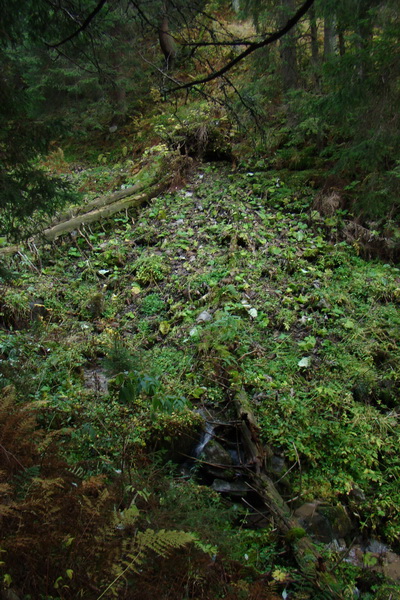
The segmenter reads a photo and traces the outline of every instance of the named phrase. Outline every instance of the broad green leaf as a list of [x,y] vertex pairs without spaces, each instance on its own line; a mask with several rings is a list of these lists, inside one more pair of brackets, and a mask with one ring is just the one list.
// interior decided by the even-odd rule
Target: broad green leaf
[[162,321],[159,326],[159,328],[160,332],[164,335],[167,335],[170,330],[171,326],[169,322],[167,321]]
[[311,357],[304,357],[298,362],[298,366],[302,368],[308,368],[311,364],[312,360]]

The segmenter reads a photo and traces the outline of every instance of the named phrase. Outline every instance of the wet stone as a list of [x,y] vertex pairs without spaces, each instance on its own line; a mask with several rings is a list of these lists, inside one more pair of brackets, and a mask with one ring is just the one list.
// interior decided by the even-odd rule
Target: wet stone
[[317,540],[323,543],[330,543],[334,538],[332,528],[327,518],[317,512],[318,508],[318,503],[307,503],[298,508],[294,513],[298,520],[300,525],[311,535]]
[[382,574],[387,578],[400,583],[400,555],[396,554],[388,547],[377,540],[369,540],[366,545],[357,544],[352,546],[344,560],[356,566],[361,569],[371,571]]
[[307,532],[317,540],[323,543],[329,543],[336,539],[344,538],[350,534],[353,528],[350,520],[344,507],[340,505],[335,506],[323,505],[317,501],[304,504],[295,511],[295,515],[298,519],[300,524],[305,528]]
[[361,503],[365,501],[365,495],[362,489],[358,487],[354,486],[349,493],[349,498],[356,503]]
[[336,506],[318,506],[318,512],[326,518],[327,518],[332,528],[332,531],[335,538],[346,538],[351,532],[353,528],[351,521],[345,509],[341,504]]
[[273,474],[279,477],[283,476],[287,471],[288,469],[285,460],[281,457],[277,455],[273,455],[270,460],[270,466],[269,471]]
[[212,489],[220,493],[224,493],[235,496],[242,496],[246,494],[250,491],[248,487],[245,482],[241,481],[234,482],[230,482],[220,479],[214,479],[212,485]]
[[231,454],[220,443],[213,439],[211,439],[204,447],[199,457],[200,460],[203,461],[202,467],[204,472],[208,473],[210,475],[219,477],[222,479],[232,479],[235,475],[234,469],[232,468],[233,464],[233,460]]
[[207,311],[202,311],[198,316],[196,320],[198,322],[208,322],[212,320],[212,315]]

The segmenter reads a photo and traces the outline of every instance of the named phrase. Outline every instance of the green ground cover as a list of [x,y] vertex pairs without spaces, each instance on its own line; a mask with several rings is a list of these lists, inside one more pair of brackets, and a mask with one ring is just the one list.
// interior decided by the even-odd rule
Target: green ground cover
[[[342,241],[343,215],[325,218],[312,208],[314,190],[274,171],[260,171],[251,163],[235,171],[227,167],[203,166],[193,172],[186,186],[160,196],[135,215],[118,215],[114,220],[88,226],[54,245],[20,253],[10,263],[13,279],[1,285],[0,373],[2,386],[13,384],[21,401],[37,402],[40,425],[49,431],[63,430],[62,454],[83,477],[104,475],[111,481],[127,475],[131,496],[140,497],[141,518],[158,526],[196,531],[205,544],[263,572],[271,564],[295,574],[295,568],[279,558],[279,544],[274,533],[237,530],[232,525],[243,510],[237,506],[226,507],[214,492],[166,472],[159,462],[150,467],[152,453],[167,448],[172,438],[181,437],[199,426],[199,416],[191,410],[205,404],[223,412],[237,386],[245,388],[260,424],[264,443],[282,454],[293,468],[290,474],[290,495],[303,502],[317,498],[346,504],[365,535],[374,534],[397,549],[400,531],[399,452],[399,328],[400,270],[393,265],[359,257],[356,248]],[[351,587],[355,571],[342,565],[344,581]],[[362,490],[362,502],[352,506],[351,491]],[[154,469],[160,469],[162,483],[154,483]],[[211,521],[207,528],[198,516],[199,511]]]

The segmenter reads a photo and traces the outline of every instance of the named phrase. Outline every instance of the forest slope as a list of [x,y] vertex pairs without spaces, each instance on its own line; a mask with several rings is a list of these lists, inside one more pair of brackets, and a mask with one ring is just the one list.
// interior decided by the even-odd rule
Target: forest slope
[[[279,543],[268,528],[261,539],[221,521],[215,493],[198,487],[205,503],[216,508],[207,525],[196,518],[198,498],[187,481],[178,476],[169,476],[169,489],[159,487],[149,476],[146,493],[132,481],[132,471],[144,469],[156,450],[177,461],[176,442],[198,430],[200,417],[193,409],[206,408],[223,417],[236,389],[244,388],[261,429],[262,442],[287,464],[286,493],[294,509],[309,500],[344,506],[352,522],[354,538],[365,532],[397,547],[400,530],[399,460],[399,317],[400,275],[394,265],[360,258],[357,247],[340,240],[343,223],[339,214],[324,218],[313,207],[314,191],[299,182],[299,176],[263,170],[248,163],[235,171],[224,165],[201,165],[182,188],[158,196],[136,214],[121,213],[109,220],[81,228],[70,237],[34,251],[22,251],[11,260],[12,280],[1,285],[1,374],[3,385],[13,384],[21,400],[40,401],[40,421],[46,429],[72,428],[61,448],[64,456],[82,476],[101,475],[129,487],[131,498],[143,497],[141,509],[154,528],[169,527],[193,531],[218,551],[268,575],[271,585],[298,588],[299,582],[271,577],[273,567],[293,576],[296,569],[280,557]],[[355,584],[358,572],[346,567],[343,586]],[[196,598],[216,597],[205,588]]]

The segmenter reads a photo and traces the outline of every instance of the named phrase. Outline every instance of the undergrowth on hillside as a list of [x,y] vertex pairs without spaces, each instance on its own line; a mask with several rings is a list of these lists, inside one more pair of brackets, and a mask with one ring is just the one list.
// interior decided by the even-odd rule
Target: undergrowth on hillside
[[[345,504],[365,535],[373,533],[397,548],[400,531],[399,458],[399,328],[400,270],[389,263],[361,258],[358,247],[342,240],[343,215],[323,216],[313,208],[314,189],[287,176],[249,163],[234,171],[209,165],[198,169],[185,187],[156,198],[137,215],[118,215],[113,221],[85,227],[73,238],[35,252],[26,249],[9,262],[13,279],[1,284],[0,374],[2,387],[14,385],[19,400],[38,405],[38,421],[48,435],[68,427],[68,438],[59,441],[59,452],[82,476],[111,481],[121,478],[131,491],[149,466],[151,452],[158,452],[162,486],[152,474],[147,485],[133,491],[152,530],[177,529],[194,532],[206,547],[215,572],[233,582],[219,588],[200,558],[185,581],[192,597],[212,598],[223,592],[230,598],[273,598],[276,589],[299,588],[296,568],[288,560],[273,530],[259,533],[235,530],[242,508],[232,508],[221,518],[221,500],[215,493],[163,471],[173,443],[193,437],[185,446],[193,448],[202,419],[193,409],[206,405],[222,412],[239,386],[245,389],[261,426],[263,441],[290,464],[290,496],[297,504],[317,498]],[[356,571],[341,565],[344,588],[354,589]],[[265,595],[256,596],[258,571],[269,584]],[[150,568],[140,581],[150,595],[152,572]],[[179,554],[174,577],[188,566]],[[70,597],[52,588],[54,598]],[[272,575],[278,568],[289,575]],[[358,503],[354,499],[354,490],[360,490]]]

